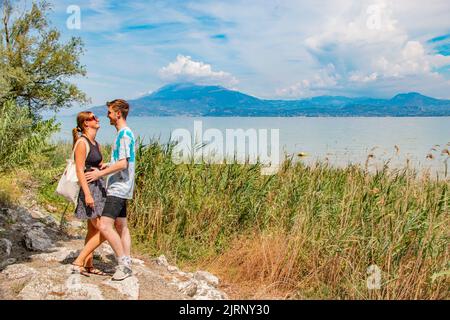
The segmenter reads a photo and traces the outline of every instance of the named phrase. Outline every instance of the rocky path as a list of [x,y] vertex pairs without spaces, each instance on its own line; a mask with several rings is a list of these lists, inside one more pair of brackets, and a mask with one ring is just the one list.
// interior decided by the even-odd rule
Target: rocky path
[[[86,299],[103,300],[110,299],[117,300],[182,299],[211,300],[228,299],[227,295],[220,290],[219,278],[203,270],[192,273],[184,272],[169,264],[164,256],[146,261],[133,258],[133,276],[120,282],[111,281],[109,276],[92,275],[88,277],[72,273],[71,263],[83,245],[83,232],[80,228],[80,223],[76,221],[70,223],[64,232],[60,231],[59,223],[47,212],[33,203],[30,207],[0,208],[0,299]],[[112,273],[116,264],[113,252],[109,245],[103,244],[94,254],[94,266]]]

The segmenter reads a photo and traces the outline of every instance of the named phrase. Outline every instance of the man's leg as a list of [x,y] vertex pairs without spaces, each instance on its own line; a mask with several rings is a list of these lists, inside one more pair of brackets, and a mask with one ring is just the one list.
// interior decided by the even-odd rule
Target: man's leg
[[115,226],[120,236],[123,249],[124,253],[125,256],[130,257],[131,255],[131,238],[126,218],[117,218],[115,222]]
[[115,220],[118,219],[126,207],[126,200],[115,197],[107,197],[100,222],[100,232],[110,244],[116,255],[119,264],[111,280],[122,280],[132,275],[132,272],[129,259],[125,255],[121,239],[115,228],[114,229]]
[[99,230],[105,239],[107,240],[114,251],[120,263],[120,258],[124,257],[124,251],[121,240],[120,236],[114,228],[115,219],[103,215],[100,219]]

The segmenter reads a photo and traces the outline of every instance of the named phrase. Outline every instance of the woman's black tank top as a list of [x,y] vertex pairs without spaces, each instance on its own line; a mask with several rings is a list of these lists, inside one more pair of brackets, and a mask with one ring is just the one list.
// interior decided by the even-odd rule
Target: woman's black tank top
[[90,171],[92,167],[93,168],[100,168],[100,164],[102,161],[102,156],[98,146],[98,142],[96,141],[95,140],[96,144],[95,145],[91,143],[91,142],[87,137],[83,136],[80,138],[84,138],[88,143],[90,148],[90,150],[86,159],[85,166],[86,167],[85,171]]

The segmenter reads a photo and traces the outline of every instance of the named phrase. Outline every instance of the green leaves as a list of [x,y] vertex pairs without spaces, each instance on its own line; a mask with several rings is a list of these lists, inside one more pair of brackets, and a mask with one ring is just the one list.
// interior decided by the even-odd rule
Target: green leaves
[[88,102],[86,95],[73,84],[69,82],[70,78],[76,76],[86,76],[86,71],[79,61],[80,57],[83,53],[83,43],[80,38],[72,37],[67,43],[61,43],[59,31],[51,27],[46,14],[50,9],[49,4],[44,1],[33,3],[31,9],[23,14],[15,14],[15,10],[10,1],[4,0],[2,4],[0,34],[0,103],[10,100],[14,100],[20,105],[25,105],[36,114],[40,111],[46,109],[58,110],[60,108],[67,107],[74,103],[84,103]]
[[56,132],[59,128],[59,124],[56,123],[55,119],[45,120],[36,120],[28,108],[24,107],[19,107],[12,101],[7,101],[0,106],[0,171],[4,171],[18,166],[25,165],[31,162],[34,156],[39,156],[44,154],[48,151],[50,146],[48,141],[52,133]]

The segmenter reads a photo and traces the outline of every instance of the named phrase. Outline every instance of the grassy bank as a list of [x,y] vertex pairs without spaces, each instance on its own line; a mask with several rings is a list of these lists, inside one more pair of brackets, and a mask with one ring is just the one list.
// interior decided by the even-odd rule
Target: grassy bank
[[[165,254],[174,262],[187,266],[202,266],[216,273],[228,283],[250,287],[247,297],[264,296],[265,291],[278,290],[294,298],[364,299],[369,298],[400,299],[448,299],[449,279],[449,181],[435,181],[426,176],[418,178],[416,173],[409,169],[393,171],[383,170],[371,175],[357,165],[339,169],[319,162],[312,167],[286,160],[278,174],[271,176],[261,176],[260,165],[225,165],[191,164],[175,165],[171,158],[171,148],[155,143],[145,147],[141,145],[137,153],[137,176],[135,197],[129,208],[129,218],[136,249],[153,255]],[[42,200],[62,207],[65,203],[54,196],[53,192],[68,153],[68,146],[60,145],[50,163],[42,164],[38,171],[42,183],[39,194]],[[381,271],[381,290],[367,290],[367,268],[375,264]]]

